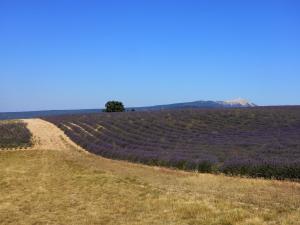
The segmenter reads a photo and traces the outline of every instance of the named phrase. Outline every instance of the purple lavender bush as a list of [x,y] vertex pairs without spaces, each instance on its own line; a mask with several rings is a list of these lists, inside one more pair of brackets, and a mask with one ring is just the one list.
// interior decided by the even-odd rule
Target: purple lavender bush
[[256,107],[241,109],[212,109],[208,110],[198,109],[142,112],[104,113],[95,114],[58,116],[43,118],[59,126],[72,140],[87,150],[95,154],[114,159],[126,160],[145,164],[172,167],[187,170],[203,172],[220,172],[228,174],[281,179],[299,179],[300,175],[299,169],[300,153],[300,107]]

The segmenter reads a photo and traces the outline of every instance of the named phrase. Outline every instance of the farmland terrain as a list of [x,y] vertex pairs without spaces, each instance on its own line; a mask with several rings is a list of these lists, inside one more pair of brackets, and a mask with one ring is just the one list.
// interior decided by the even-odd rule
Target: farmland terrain
[[256,108],[234,109],[195,110],[197,109],[145,112],[106,113],[66,116],[47,117],[45,119],[55,124],[60,128],[76,143],[90,152],[113,159],[120,159],[152,165],[172,167],[187,170],[206,172],[220,172],[230,174],[282,179],[300,179],[300,107],[254,107]]
[[39,140],[31,150],[0,151],[0,224],[103,224],[169,224],[183,225],[187,224],[224,225],[265,225],[269,224],[284,225],[300,225],[300,184],[295,182],[257,179],[250,179],[209,174],[187,172],[126,162],[107,159],[88,153],[76,145],[57,128],[52,124],[42,120],[25,120],[35,139]]

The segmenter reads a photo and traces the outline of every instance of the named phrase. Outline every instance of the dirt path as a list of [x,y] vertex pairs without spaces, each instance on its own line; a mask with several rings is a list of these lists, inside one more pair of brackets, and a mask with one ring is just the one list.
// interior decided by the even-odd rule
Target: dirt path
[[75,147],[76,148],[83,150],[66,136],[63,132],[63,131],[54,125],[44,120],[40,119],[24,119],[23,121],[28,124],[27,125],[28,129],[30,130],[33,135],[34,145],[31,149],[54,150],[68,150]]

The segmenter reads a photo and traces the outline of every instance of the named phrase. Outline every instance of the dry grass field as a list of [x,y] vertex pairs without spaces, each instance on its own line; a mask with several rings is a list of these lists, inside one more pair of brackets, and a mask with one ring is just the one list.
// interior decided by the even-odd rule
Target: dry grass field
[[90,154],[75,146],[60,130],[50,123],[40,120],[27,120],[28,126],[35,137],[36,147],[28,150],[0,151],[0,224],[36,224],[101,224],[105,225],[126,224],[135,225],[139,224],[214,225],[264,225],[268,224],[281,225],[300,225],[300,184],[295,182],[229,177],[221,175],[203,174],[179,171],[130,163],[122,161],[111,160]]

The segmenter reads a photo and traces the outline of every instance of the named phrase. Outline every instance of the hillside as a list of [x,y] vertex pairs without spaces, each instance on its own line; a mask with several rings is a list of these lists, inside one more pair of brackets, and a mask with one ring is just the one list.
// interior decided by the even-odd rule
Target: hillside
[[[136,111],[155,111],[160,110],[177,109],[200,108],[239,108],[252,107],[256,106],[256,105],[243,99],[235,99],[237,100],[223,101],[202,101],[188,102],[171,104],[159,105],[155,106],[135,107],[130,107],[126,109],[130,111],[133,109]],[[0,120],[18,119],[35,118],[50,116],[67,115],[76,115],[92,113],[97,113],[102,112],[102,109],[80,109],[78,110],[50,110],[38,111],[16,112],[0,112]]]
[[102,110],[98,109],[82,109],[80,110],[52,110],[36,111],[16,112],[0,112],[0,120],[22,119],[36,118],[48,116],[63,115],[81,114],[92,113],[98,113]]
[[120,161],[111,160],[90,154],[79,148],[73,143],[56,127],[50,123],[42,120],[25,120],[36,141],[35,146],[32,150],[0,151],[0,224],[6,225],[23,224],[80,225],[84,224],[95,225],[146,225],[154,224],[161,225],[165,224],[176,225],[267,225],[298,225],[300,221],[300,184],[286,181],[277,181],[231,177],[220,175],[200,174],[166,169],[158,167],[152,167]]
[[254,107],[258,106],[244,99],[238,98],[238,99],[222,101],[204,101],[204,100],[189,102],[177,103],[160,105],[143,107],[139,107],[133,108],[137,111],[155,111],[160,110],[181,109],[213,109],[234,108],[241,108]]
[[257,108],[213,110],[178,110],[147,112],[108,113],[52,117],[44,118],[60,127],[74,142],[93,153],[115,159],[121,159],[153,165],[174,167],[187,170],[195,170],[203,172],[221,172],[233,174],[283,179],[281,178],[300,179],[300,107],[259,107]]

